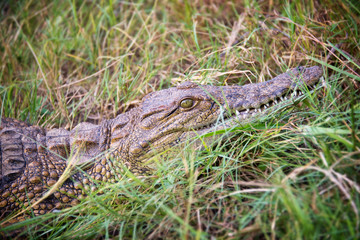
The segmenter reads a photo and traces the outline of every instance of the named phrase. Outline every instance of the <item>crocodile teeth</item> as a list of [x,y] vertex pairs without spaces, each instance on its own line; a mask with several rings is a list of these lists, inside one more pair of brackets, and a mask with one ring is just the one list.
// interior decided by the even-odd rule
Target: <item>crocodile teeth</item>
[[294,97],[298,96],[299,97],[304,94],[301,90],[295,90],[290,94],[292,95],[288,95],[280,96],[267,103],[265,103],[258,108],[249,108],[239,111],[240,110],[235,110],[234,115],[240,120],[249,118],[249,117],[257,115],[257,113],[260,113],[273,106],[275,106],[279,104],[284,101],[291,99]]

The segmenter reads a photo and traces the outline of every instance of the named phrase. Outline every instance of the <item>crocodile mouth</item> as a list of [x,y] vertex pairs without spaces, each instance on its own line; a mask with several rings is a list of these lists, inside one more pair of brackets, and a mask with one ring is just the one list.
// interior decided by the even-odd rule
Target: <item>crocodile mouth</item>
[[276,110],[284,106],[291,105],[302,100],[306,97],[306,93],[312,93],[316,88],[316,84],[307,86],[307,89],[290,89],[277,96],[273,99],[269,98],[268,102],[261,104],[257,107],[244,108],[240,109],[222,110],[219,116],[215,121],[208,124],[203,125],[197,128],[191,129],[201,133],[208,132],[215,128],[219,130],[228,127],[228,123],[235,121],[239,123],[245,123],[252,119],[264,114],[270,111]]

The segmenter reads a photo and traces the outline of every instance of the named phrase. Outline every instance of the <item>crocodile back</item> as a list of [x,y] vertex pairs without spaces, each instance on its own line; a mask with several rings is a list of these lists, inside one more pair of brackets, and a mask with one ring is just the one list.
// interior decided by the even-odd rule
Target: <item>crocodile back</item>
[[28,201],[38,199],[51,183],[55,183],[61,173],[66,166],[66,162],[58,156],[51,155],[53,161],[47,161],[50,154],[46,148],[46,130],[36,126],[31,126],[23,122],[11,119],[4,118],[1,120],[0,135],[0,171],[0,209],[1,211],[0,218],[15,209],[18,209],[29,204]]
[[[27,151],[32,152],[34,151],[32,144],[23,144],[22,141],[29,142],[28,139],[23,137],[25,132],[25,135],[34,135],[32,131],[26,130],[29,126],[27,123],[20,121],[12,119],[6,118],[2,118],[0,128],[0,188],[6,184],[16,179],[23,171],[26,166],[26,161],[27,159],[24,155],[24,148],[27,148]],[[34,129],[35,132],[38,129]]]

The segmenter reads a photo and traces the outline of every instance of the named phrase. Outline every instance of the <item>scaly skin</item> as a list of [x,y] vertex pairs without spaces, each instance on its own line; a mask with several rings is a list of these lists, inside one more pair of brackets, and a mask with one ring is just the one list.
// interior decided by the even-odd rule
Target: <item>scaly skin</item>
[[97,125],[82,122],[71,131],[60,129],[47,130],[10,119],[2,119],[0,127],[0,170],[1,174],[0,201],[1,218],[13,212],[33,204],[38,200],[57,182],[67,166],[81,166],[85,164],[84,172],[80,171],[73,174],[64,181],[61,186],[39,204],[32,206],[33,211],[36,215],[76,204],[93,186],[94,181],[115,182],[122,175],[125,166],[133,173],[139,175],[147,175],[151,170],[147,163],[149,158],[193,136],[221,128],[228,128],[253,119],[260,114],[267,114],[275,108],[270,106],[282,101],[280,96],[289,96],[291,102],[298,97],[292,93],[315,84],[322,75],[322,68],[316,67],[294,69],[266,82],[241,86],[199,86],[194,83],[186,82],[176,87],[147,94],[139,106],[110,120],[106,120]]

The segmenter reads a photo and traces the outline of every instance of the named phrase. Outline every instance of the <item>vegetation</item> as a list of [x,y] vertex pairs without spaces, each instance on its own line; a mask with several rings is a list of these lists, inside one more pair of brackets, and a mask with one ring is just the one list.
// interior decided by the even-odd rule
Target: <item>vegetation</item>
[[98,187],[104,194],[93,193],[77,206],[34,218],[9,226],[4,225],[0,231],[2,236],[16,236],[26,238],[77,239],[110,238],[137,239],[172,238],[191,239],[360,239],[360,93],[360,5],[356,0],[260,1],[251,0],[227,1],[208,0],[192,1],[69,1],[19,1],[0,2],[0,115],[22,120],[48,128],[59,127],[72,128],[82,120],[97,123],[106,118],[112,118],[137,104],[146,93],[175,85],[179,82],[190,80],[204,84],[227,85],[265,81],[291,68],[298,66],[323,65],[324,78],[316,91],[308,94],[307,99],[293,108],[279,112],[260,121],[235,128],[233,137],[201,150],[194,150],[191,143],[183,151],[156,158],[159,168],[149,177],[126,176],[119,182]]

